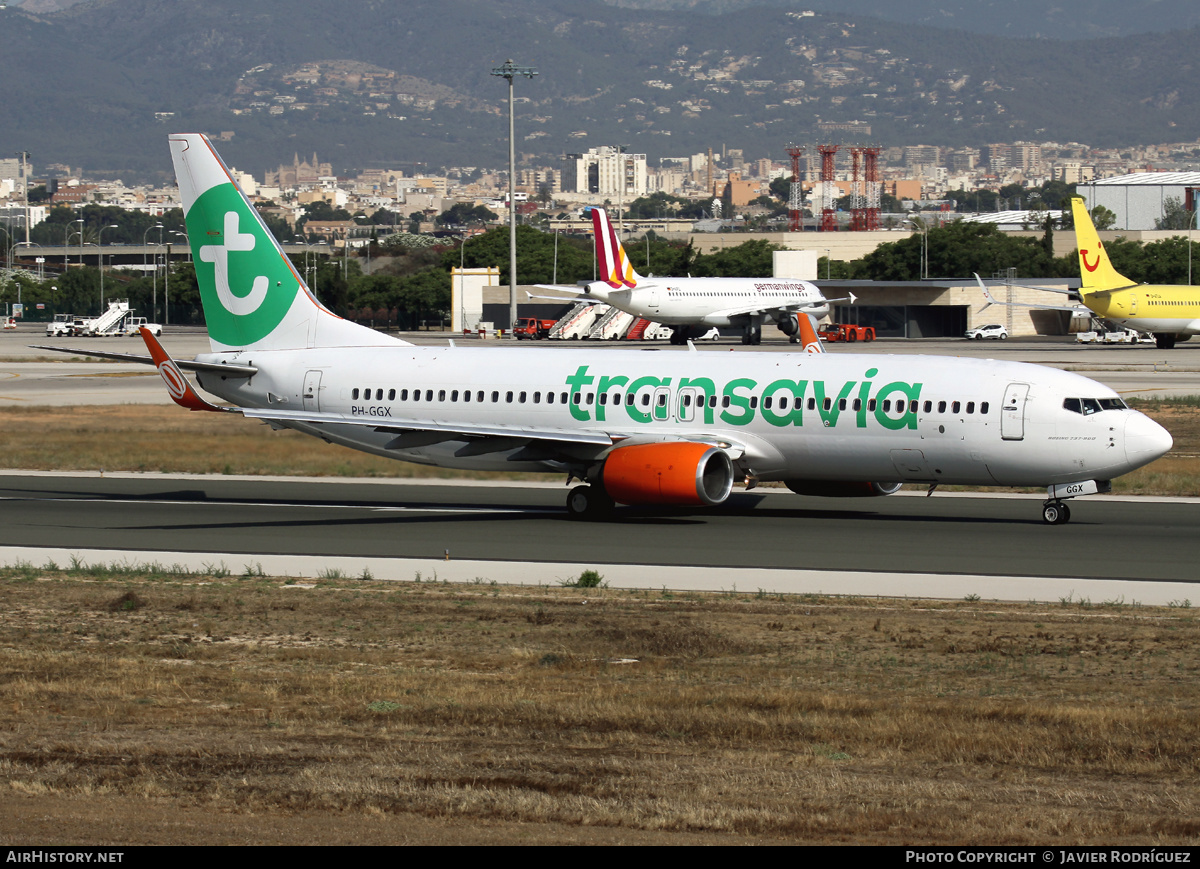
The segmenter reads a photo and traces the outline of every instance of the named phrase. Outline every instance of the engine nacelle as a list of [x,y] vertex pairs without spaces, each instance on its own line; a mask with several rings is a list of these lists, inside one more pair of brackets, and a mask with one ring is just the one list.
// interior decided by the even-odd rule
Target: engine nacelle
[[726,500],[732,490],[734,475],[731,461],[724,451],[709,444],[685,442],[667,442],[619,447],[607,455],[602,472],[603,487],[614,501],[631,505],[651,504],[695,506],[719,504]]
[[901,488],[902,483],[883,483],[813,480],[789,480],[784,482],[790,490],[801,495],[827,497],[873,497],[893,494]]
[[796,318],[799,316],[807,316],[800,312],[799,314],[789,314],[777,322],[777,328],[784,334],[790,337],[797,334],[799,330],[798,322]]

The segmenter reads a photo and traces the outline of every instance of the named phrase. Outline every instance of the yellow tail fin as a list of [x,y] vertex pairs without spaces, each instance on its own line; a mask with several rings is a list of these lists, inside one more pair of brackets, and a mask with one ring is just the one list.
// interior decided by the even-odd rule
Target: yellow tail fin
[[1100,239],[1082,198],[1074,197],[1071,201],[1082,282],[1083,293],[1127,287],[1135,284],[1115,270]]

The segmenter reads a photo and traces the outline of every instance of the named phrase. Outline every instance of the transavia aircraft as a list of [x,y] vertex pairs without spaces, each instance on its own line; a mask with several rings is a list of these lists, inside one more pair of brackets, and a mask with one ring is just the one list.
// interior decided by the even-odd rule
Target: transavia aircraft
[[603,279],[584,284],[582,297],[605,303],[634,315],[674,327],[671,342],[682,346],[689,338],[699,338],[714,327],[739,328],[743,331],[742,344],[760,344],[764,322],[771,321],[796,344],[799,340],[798,319],[801,314],[811,314],[819,319],[829,312],[829,304],[817,287],[808,281],[776,278],[646,278],[635,271],[603,208],[591,208],[597,267]]
[[[1042,518],[1053,525],[1068,521],[1067,498],[1109,490],[1109,480],[1164,455],[1173,442],[1164,428],[1127,406],[1111,389],[1078,375],[1028,364],[943,357],[678,351],[417,347],[341,319],[318,303],[267,230],[204,135],[190,134],[169,137],[213,351],[176,364],[145,329],[151,359],[82,351],[156,363],[175,402],[194,410],[238,413],[374,454],[437,466],[493,470],[559,471],[584,483],[569,491],[566,508],[572,517],[600,518],[620,505],[717,505],[728,497],[735,482],[783,481],[796,493],[838,496],[891,494],[903,483],[1050,487]],[[201,387],[236,406],[218,408],[196,394],[180,370],[192,371]]]
[[[1113,266],[1082,199],[1076,197],[1071,200],[1081,276],[1080,298],[1083,304],[1097,316],[1126,328],[1154,334],[1158,349],[1172,349],[1177,341],[1200,333],[1200,287],[1181,285],[1140,285],[1119,274]],[[1066,306],[1011,303],[1024,307],[1054,310],[1074,310]],[[991,304],[1007,304],[992,299],[985,286],[984,291]],[[1071,292],[1039,287],[1050,292]]]

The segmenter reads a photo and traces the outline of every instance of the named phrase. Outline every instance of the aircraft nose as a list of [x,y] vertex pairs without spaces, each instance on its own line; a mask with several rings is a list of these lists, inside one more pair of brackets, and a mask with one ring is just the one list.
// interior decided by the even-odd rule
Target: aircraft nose
[[1127,459],[1133,467],[1140,467],[1164,455],[1173,446],[1173,439],[1170,433],[1156,422],[1139,412],[1131,412],[1125,424],[1125,448]]

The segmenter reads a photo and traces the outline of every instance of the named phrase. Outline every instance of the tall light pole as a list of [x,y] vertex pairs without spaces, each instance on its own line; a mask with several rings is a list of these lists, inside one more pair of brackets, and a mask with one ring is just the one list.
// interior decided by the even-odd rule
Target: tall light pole
[[510,338],[516,339],[515,329],[517,317],[516,272],[516,215],[515,192],[515,136],[514,113],[514,78],[520,75],[530,79],[538,74],[533,67],[516,67],[509,58],[503,66],[493,69],[490,75],[505,78],[508,83],[509,127],[509,216],[510,240]]
[[98,232],[98,263],[100,271],[100,310],[103,314],[104,292],[104,281],[102,241],[102,234],[105,229],[114,228],[118,228],[116,224],[101,227]]
[[[79,223],[80,227],[78,231],[80,236],[80,256],[79,263],[81,270],[83,263],[84,231],[85,220],[81,218],[70,222],[72,224]],[[66,260],[66,253],[64,250],[64,265]]]
[[[152,275],[152,308],[150,321],[157,323],[157,302],[156,283],[158,264],[158,254],[156,250],[154,258],[155,260]],[[143,236],[143,271],[145,270],[148,244],[148,233],[156,229],[160,231],[160,246],[163,225],[160,223],[146,229]]]

